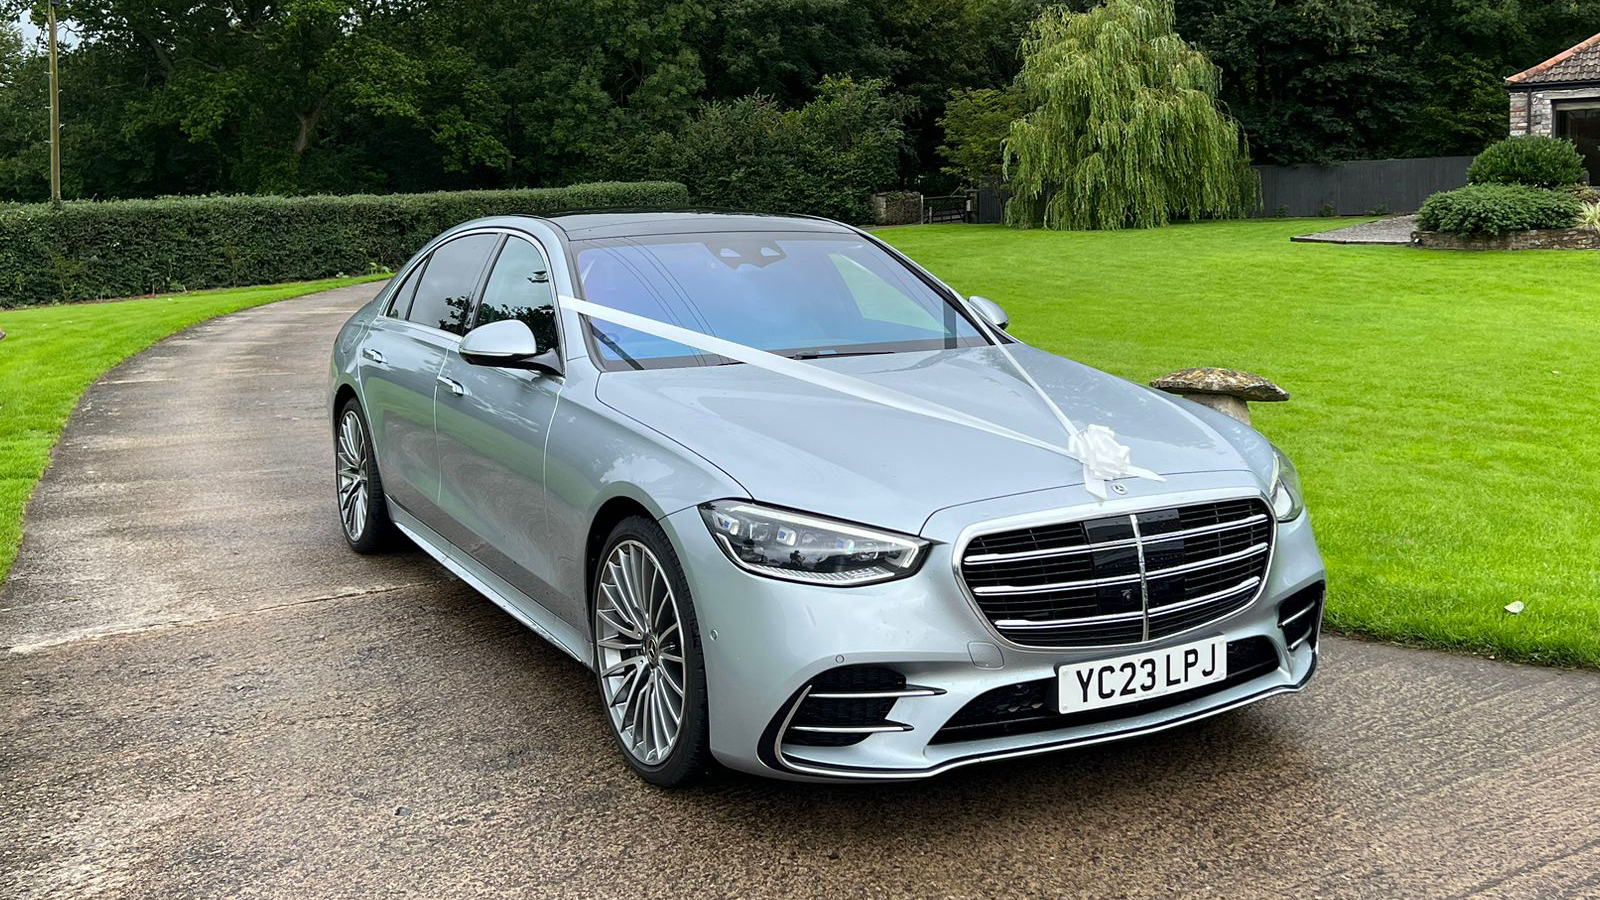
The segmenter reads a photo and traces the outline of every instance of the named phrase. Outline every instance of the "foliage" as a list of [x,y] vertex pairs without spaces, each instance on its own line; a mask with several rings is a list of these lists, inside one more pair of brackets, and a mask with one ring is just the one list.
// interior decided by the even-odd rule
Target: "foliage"
[[1255,205],[1258,187],[1238,125],[1216,106],[1220,75],[1214,65],[1175,34],[1171,0],[1110,0],[1104,5],[1084,14],[1053,7],[1040,15],[1024,43],[1024,61],[1019,80],[1031,111],[1013,125],[1006,147],[1014,195],[1007,216],[1014,224],[1062,229],[1164,226],[1170,219],[1237,216]]
[[1579,227],[1587,228],[1600,233],[1600,201],[1583,204],[1579,218]]
[[1587,180],[1584,159],[1571,141],[1540,135],[1522,135],[1503,139],[1489,146],[1475,158],[1468,171],[1469,184],[1516,184],[1550,188],[1576,184]]
[[655,182],[586,184],[564,188],[395,195],[310,196],[297,198],[224,196],[98,202],[73,201],[56,211],[45,205],[14,207],[0,212],[0,307],[129,296],[163,291],[292,281],[397,267],[440,230],[462,221],[493,214],[547,213],[565,209],[610,206],[647,207],[683,206],[688,198],[681,184]]
[[[1596,514],[1600,503],[1600,442],[1592,441],[1595,385],[1600,382],[1600,322],[1591,285],[1600,282],[1600,254],[1582,252],[1422,253],[1403,247],[1345,247],[1289,242],[1290,237],[1347,223],[1301,219],[1213,222],[1152,231],[1058,232],[965,225],[886,230],[880,234],[954,287],[996,299],[1011,315],[1013,332],[1030,344],[1141,383],[1184,365],[1224,365],[1261,373],[1294,394],[1289,403],[1253,404],[1254,424],[1287,452],[1299,467],[1329,580],[1328,621],[1341,630],[1532,661],[1600,667],[1600,570],[1594,565]],[[1511,598],[1527,602],[1521,616],[1501,611]]]
[[[1394,108],[1408,104],[1412,93],[1405,15],[1387,0],[1177,0],[1179,32],[1201,49],[1223,70],[1221,96],[1230,114],[1237,117],[1248,135],[1256,163],[1320,163],[1371,155],[1388,140],[1395,123]],[[1503,107],[1505,91],[1497,86]]]
[[4,579],[21,539],[23,512],[32,489],[44,471],[53,447],[83,391],[106,371],[129,356],[180,329],[218,315],[282,299],[353,284],[368,279],[348,278],[316,282],[24,310],[0,311],[0,329],[7,333],[0,345],[0,385],[26,385],[26,390],[0,391],[0,582]]
[[697,113],[676,138],[665,139],[654,148],[654,171],[664,172],[686,185],[695,202],[708,206],[770,212],[809,213],[855,222],[873,221],[869,198],[873,192],[894,183],[900,153],[906,139],[902,125],[905,103],[886,94],[886,82],[876,79],[858,82],[848,78],[827,78],[821,85],[818,98],[796,110],[784,110],[773,100],[758,96],[709,105]]
[[1013,86],[1002,90],[987,88],[951,91],[944,113],[937,121],[945,139],[937,151],[950,163],[942,169],[945,173],[960,176],[964,184],[971,187],[998,183],[1002,179],[1004,156],[1003,142],[1009,134],[1012,124],[1025,113],[1021,91]]
[[[73,40],[62,58],[65,195],[102,198],[214,193],[377,193],[560,184],[641,176],[639,152],[676,138],[708,104],[729,104],[758,95],[787,110],[816,100],[826,75],[886,81],[885,95],[906,108],[910,137],[890,176],[873,189],[892,188],[936,167],[937,119],[949,90],[1007,83],[1017,70],[1017,39],[1042,0],[548,0],[532,6],[521,0],[289,0],[273,3],[193,3],[182,0],[72,0],[62,7]],[[46,195],[41,47],[22,45],[7,25],[10,42],[0,45],[0,200],[40,200]],[[0,0],[0,22],[25,13],[42,22],[43,0]]]
[[1514,231],[1573,227],[1583,208],[1572,194],[1521,185],[1495,184],[1474,184],[1455,190],[1433,194],[1425,201],[1418,215],[1418,227],[1424,230],[1460,233],[1499,235]]

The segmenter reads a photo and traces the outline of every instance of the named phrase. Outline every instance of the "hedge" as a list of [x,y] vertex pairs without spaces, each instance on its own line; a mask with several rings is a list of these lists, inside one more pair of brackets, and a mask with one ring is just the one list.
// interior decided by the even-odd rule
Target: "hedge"
[[660,208],[688,206],[687,189],[674,182],[609,182],[556,188],[387,195],[278,197],[272,196],[215,196],[113,201],[73,201],[56,210],[46,205],[14,206],[0,212],[0,308],[208,288],[287,282],[396,268],[432,237],[450,225],[488,215],[519,213],[546,214],[569,209],[615,207]]
[[1418,214],[1418,227],[1423,230],[1455,233],[1500,235],[1514,231],[1569,228],[1576,224],[1582,211],[1581,202],[1570,192],[1549,190],[1522,185],[1478,184],[1432,195],[1425,201]]

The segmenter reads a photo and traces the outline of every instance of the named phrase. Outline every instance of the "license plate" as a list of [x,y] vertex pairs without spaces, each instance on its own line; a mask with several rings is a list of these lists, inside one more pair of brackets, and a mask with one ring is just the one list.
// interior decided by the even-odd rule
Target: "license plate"
[[1226,638],[1216,637],[1184,645],[1105,660],[1067,665],[1058,668],[1060,713],[1070,713],[1096,709],[1168,695],[1224,680],[1227,676]]

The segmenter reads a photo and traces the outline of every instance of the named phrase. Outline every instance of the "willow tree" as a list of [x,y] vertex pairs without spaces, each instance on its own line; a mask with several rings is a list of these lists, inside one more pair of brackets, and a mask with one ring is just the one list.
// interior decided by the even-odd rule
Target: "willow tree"
[[1175,33],[1172,0],[1111,0],[1085,13],[1074,13],[1062,7],[1047,8],[1034,22],[1023,44],[1024,61],[1019,78],[1030,112],[1013,124],[1006,142],[1006,163],[1013,193],[1007,216],[1014,225],[1063,229],[1109,229],[1162,226],[1175,218],[1237,217],[1257,206],[1258,186],[1239,125],[1218,106],[1220,71]]

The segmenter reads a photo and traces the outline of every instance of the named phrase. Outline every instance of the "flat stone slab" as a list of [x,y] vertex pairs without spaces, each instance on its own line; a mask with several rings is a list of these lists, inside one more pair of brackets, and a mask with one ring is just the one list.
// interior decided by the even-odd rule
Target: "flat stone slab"
[[326,363],[335,330],[375,285],[268,305],[193,328],[116,368],[84,397],[29,508],[23,549],[0,597],[0,702],[0,894],[7,898],[594,897],[1058,897],[1220,900],[1593,897],[1600,880],[1600,673],[1538,668],[1327,637],[1320,672],[1308,691],[1137,739],[964,769],[918,784],[829,787],[728,776],[677,794],[643,785],[616,756],[590,673],[416,551],[360,558],[343,547],[334,504]]
[[1406,245],[1410,243],[1412,232],[1416,230],[1416,214],[1393,217],[1377,221],[1349,226],[1329,231],[1292,237],[1290,241],[1320,243],[1351,244]]

